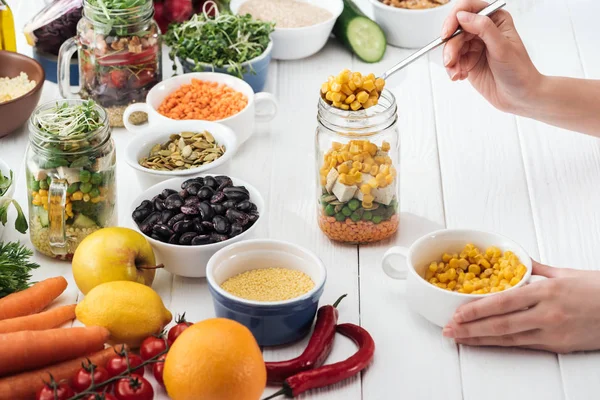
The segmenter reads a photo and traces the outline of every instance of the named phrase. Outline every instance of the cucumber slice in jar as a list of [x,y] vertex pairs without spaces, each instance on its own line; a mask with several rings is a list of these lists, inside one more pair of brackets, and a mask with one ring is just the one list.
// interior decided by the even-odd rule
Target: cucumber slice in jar
[[351,0],[344,0],[344,8],[342,13],[337,20],[333,30],[334,35],[341,41],[363,61],[369,63],[374,63],[380,61],[384,56],[387,45],[385,34],[377,24],[366,16]]

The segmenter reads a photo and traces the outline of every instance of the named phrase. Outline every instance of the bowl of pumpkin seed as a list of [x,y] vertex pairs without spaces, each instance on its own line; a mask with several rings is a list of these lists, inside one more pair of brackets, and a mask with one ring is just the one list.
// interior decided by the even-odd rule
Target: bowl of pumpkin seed
[[238,140],[233,130],[223,124],[207,121],[185,120],[157,124],[131,138],[125,152],[125,159],[128,165],[136,171],[138,180],[143,188],[147,188],[155,184],[170,178],[198,175],[222,165],[232,158],[238,147]]

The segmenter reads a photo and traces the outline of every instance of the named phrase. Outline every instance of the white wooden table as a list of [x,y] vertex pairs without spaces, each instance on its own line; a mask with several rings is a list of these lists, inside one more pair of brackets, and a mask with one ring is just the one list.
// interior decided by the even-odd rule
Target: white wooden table
[[[280,100],[280,114],[270,125],[260,126],[230,164],[218,171],[239,177],[257,186],[267,201],[268,215],[256,236],[289,240],[315,251],[327,265],[329,276],[322,302],[329,303],[343,293],[349,294],[340,307],[340,321],[359,323],[372,333],[378,347],[374,363],[364,374],[334,387],[313,392],[301,398],[350,400],[433,399],[590,400],[600,397],[600,353],[582,353],[559,356],[544,352],[458,346],[441,336],[441,330],[407,309],[403,284],[386,278],[379,265],[383,252],[393,244],[410,245],[417,237],[438,228],[473,228],[495,231],[509,236],[523,245],[532,257],[552,265],[586,269],[599,269],[597,258],[600,233],[600,141],[497,111],[487,104],[466,82],[451,83],[441,65],[439,52],[421,59],[387,84],[398,99],[401,137],[401,227],[394,240],[367,246],[345,246],[332,243],[318,230],[315,213],[314,134],[316,123],[315,91],[325,77],[344,68],[379,73],[411,53],[407,50],[390,47],[380,65],[365,65],[332,40],[321,53],[303,61],[271,63],[267,89]],[[508,7],[534,61],[543,73],[600,79],[600,53],[597,42],[600,2],[593,0],[510,0]],[[215,316],[205,280],[175,277],[161,270],[154,285],[173,314],[185,312],[192,322]],[[132,169],[123,162],[123,152],[131,134],[120,128],[112,133],[117,146],[119,214],[125,222],[132,197],[140,190]],[[23,162],[27,139],[26,128],[0,140],[0,156],[18,173],[16,196],[22,205],[27,204]],[[81,297],[74,284],[69,263],[57,262],[36,254],[35,259],[43,266],[33,274],[35,279],[63,274],[71,284],[59,303],[73,303]],[[36,10],[43,0],[9,0],[17,13],[17,30]],[[284,359],[298,355],[306,341],[290,347],[264,350],[265,360]],[[329,362],[344,359],[355,351],[353,344],[339,336]],[[59,98],[56,85],[45,84],[42,101]],[[19,240],[31,246],[28,238],[9,228],[3,240]],[[27,54],[31,51],[21,39],[18,50]],[[368,0],[360,2],[369,13]]]

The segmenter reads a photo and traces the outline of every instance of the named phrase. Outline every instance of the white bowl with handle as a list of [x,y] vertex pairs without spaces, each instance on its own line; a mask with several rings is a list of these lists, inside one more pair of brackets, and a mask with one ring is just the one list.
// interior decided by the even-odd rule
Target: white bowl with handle
[[[278,109],[278,102],[272,94],[264,92],[255,93],[248,83],[231,75],[211,72],[195,72],[175,76],[161,82],[149,91],[146,98],[146,103],[134,103],[126,108],[123,119],[124,125],[130,132],[143,132],[149,128],[153,129],[156,124],[164,125],[176,121],[161,114],[157,111],[163,100],[183,85],[191,83],[193,79],[224,84],[246,96],[248,103],[243,110],[229,117],[211,122],[218,122],[231,128],[237,135],[238,144],[240,145],[250,138],[254,130],[255,122],[269,122],[276,116]],[[133,112],[144,112],[148,114],[148,123],[140,125],[131,124],[129,118]],[[206,121],[202,120],[187,120],[191,121]]]

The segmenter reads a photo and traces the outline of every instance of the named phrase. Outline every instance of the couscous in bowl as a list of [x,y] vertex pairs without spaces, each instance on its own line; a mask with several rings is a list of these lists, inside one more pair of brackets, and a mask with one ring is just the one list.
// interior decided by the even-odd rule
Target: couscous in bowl
[[[246,326],[253,334],[260,346],[274,346],[297,341],[309,333],[317,311],[319,300],[323,292],[327,274],[324,264],[315,254],[297,245],[279,240],[258,239],[244,241],[232,244],[216,252],[208,262],[206,274],[217,317],[232,319]],[[248,271],[267,268],[285,268],[303,272],[312,279],[314,286],[301,296],[281,301],[258,301],[245,299],[234,295],[222,288],[224,282],[235,276]]]

